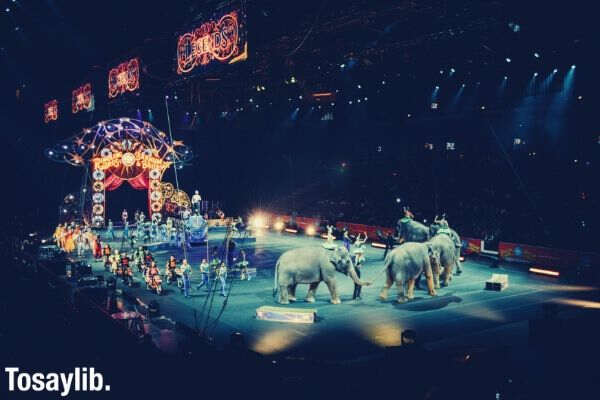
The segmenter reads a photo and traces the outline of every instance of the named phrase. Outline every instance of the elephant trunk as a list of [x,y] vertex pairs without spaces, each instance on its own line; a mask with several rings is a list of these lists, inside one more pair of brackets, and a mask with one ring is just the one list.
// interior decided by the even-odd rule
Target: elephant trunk
[[371,285],[371,282],[365,282],[361,281],[359,277],[358,277],[354,268],[355,267],[350,267],[348,272],[350,276],[354,283],[360,286],[367,286]]

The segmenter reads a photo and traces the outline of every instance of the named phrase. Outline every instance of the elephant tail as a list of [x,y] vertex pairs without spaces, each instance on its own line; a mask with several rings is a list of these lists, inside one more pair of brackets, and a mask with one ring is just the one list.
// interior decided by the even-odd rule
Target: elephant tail
[[274,276],[274,283],[273,287],[272,296],[275,297],[277,293],[278,289],[278,276],[279,264],[279,260],[278,260],[275,267]]
[[385,275],[386,277],[391,274],[391,272],[389,268],[392,258],[390,254],[388,254],[385,259],[384,261],[384,265],[382,269],[375,277],[372,281],[373,284],[381,275]]

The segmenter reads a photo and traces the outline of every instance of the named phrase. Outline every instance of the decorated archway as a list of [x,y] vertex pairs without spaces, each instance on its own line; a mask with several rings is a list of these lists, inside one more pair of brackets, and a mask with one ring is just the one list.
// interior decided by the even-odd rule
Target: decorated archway
[[92,205],[90,219],[92,224],[97,227],[104,227],[106,216],[106,192],[114,190],[126,182],[135,190],[148,190],[148,215],[152,217],[163,212],[174,213],[178,207],[189,207],[189,198],[185,192],[178,190],[170,183],[162,181],[165,171],[171,166],[180,169],[192,158],[192,152],[180,141],[170,140],[168,135],[158,130],[148,122],[126,118],[120,118],[101,122],[58,144],[53,148],[46,150],[46,154],[50,159],[76,166],[84,167],[91,173],[92,183],[90,192]]

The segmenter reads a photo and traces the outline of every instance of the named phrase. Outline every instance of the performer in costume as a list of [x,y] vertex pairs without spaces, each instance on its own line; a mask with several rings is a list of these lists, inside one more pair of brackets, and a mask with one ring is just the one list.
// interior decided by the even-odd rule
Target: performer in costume
[[248,272],[248,262],[246,259],[246,254],[244,250],[241,250],[240,253],[241,260],[239,264],[241,268],[241,274],[240,279],[243,280],[248,280],[248,282],[251,278]]
[[108,220],[107,229],[107,235],[111,235],[110,236],[114,241],[115,237],[113,223],[111,219]]
[[221,296],[225,297],[226,295],[226,291],[225,293],[226,288],[227,268],[224,262],[221,262],[221,263],[217,270],[217,274],[215,279],[219,279],[221,292]]
[[183,289],[183,283],[184,285],[183,279],[183,275],[184,271],[191,270],[191,268],[187,261],[187,259],[183,259],[180,267],[176,269],[177,281],[177,286],[181,289]]
[[125,220],[124,223],[123,237],[125,238],[129,238],[129,224],[128,220]]
[[128,221],[128,213],[126,209],[124,209],[121,216],[122,218],[123,223],[125,226],[125,222]]
[[196,290],[199,290],[202,286],[206,285],[206,289],[209,289],[210,284],[209,283],[209,265],[206,259],[202,259],[202,261],[200,265],[200,271],[202,280],[200,284],[197,286]]
[[201,201],[201,197],[198,190],[195,190],[195,192],[191,199],[192,206],[194,213],[199,215],[200,211]]
[[[368,238],[366,231],[363,238],[359,232],[355,240],[353,252],[354,254],[354,261],[356,273],[360,280],[361,274],[361,267],[366,260],[364,254],[365,251],[364,246]],[[361,299],[361,292],[362,286],[355,284],[354,285],[353,299]]]
[[176,256],[171,255],[165,266],[165,276],[168,284],[169,284],[173,281],[176,280],[176,275],[175,270],[177,267],[177,263],[175,257]]
[[346,249],[346,250],[350,251],[351,241],[347,227],[344,227],[343,230],[343,240],[344,246]]

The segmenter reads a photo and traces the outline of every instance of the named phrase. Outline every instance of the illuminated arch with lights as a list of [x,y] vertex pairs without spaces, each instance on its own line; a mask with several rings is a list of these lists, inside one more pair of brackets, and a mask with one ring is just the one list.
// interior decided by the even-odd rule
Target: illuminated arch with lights
[[168,135],[147,122],[128,118],[120,118],[101,122],[64,141],[45,151],[46,156],[52,160],[80,167],[87,166],[92,176],[92,195],[91,223],[97,227],[104,226],[106,214],[106,191],[114,190],[126,182],[135,189],[148,191],[148,216],[159,213],[169,204],[184,206],[187,195],[170,192],[163,189],[166,184],[162,182],[163,173],[171,166],[180,169],[187,165],[192,158],[192,151],[180,141],[171,141]]

